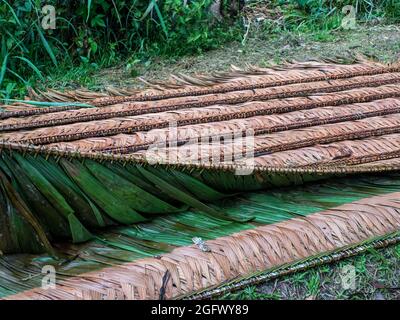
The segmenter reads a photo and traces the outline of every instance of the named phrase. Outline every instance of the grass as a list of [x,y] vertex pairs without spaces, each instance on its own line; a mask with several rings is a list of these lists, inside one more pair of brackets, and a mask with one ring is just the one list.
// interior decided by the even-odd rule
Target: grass
[[[376,300],[393,299],[400,299],[400,244],[386,248],[377,250],[373,249],[364,254],[343,260],[333,264],[325,265],[302,272],[295,273],[290,275],[263,283],[256,286],[251,286],[239,291],[227,294],[220,298],[227,299],[238,299],[245,300],[264,299],[268,300],[283,299],[309,300],[322,299],[344,299],[359,300],[372,299]],[[355,273],[355,288],[348,288],[342,284],[343,268],[350,267],[354,267]]]
[[55,29],[42,28],[46,15],[42,11],[44,5],[43,1],[27,0],[0,0],[0,97],[21,96],[26,92],[26,86],[42,85],[44,76],[49,83],[72,68],[79,68],[82,74],[88,74],[93,65],[105,67],[123,61],[132,56],[136,59],[144,60],[155,56],[179,56],[197,53],[215,48],[226,42],[235,39],[236,21],[212,22],[208,9],[212,0],[197,0],[183,7],[181,0],[110,1],[102,0],[80,1],[49,0],[45,4],[54,6],[56,23]]
[[[239,45],[245,44],[238,57],[247,51],[247,44],[255,28],[260,29],[267,40],[287,35],[300,34],[319,42],[332,42],[337,37],[333,34],[341,29],[341,24],[345,15],[341,10],[345,5],[353,5],[357,10],[357,21],[371,23],[396,22],[400,20],[400,2],[393,0],[384,0],[377,2],[366,0],[338,0],[334,1],[314,0],[267,1],[263,0],[251,0],[247,7],[257,10],[258,7],[272,9],[273,15],[260,23],[253,20],[249,33],[241,20],[226,14],[224,22],[218,23],[210,15],[208,9],[213,0],[198,0],[188,1],[189,5],[183,7],[182,0],[152,0],[128,2],[99,0],[79,1],[49,0],[47,4],[55,5],[57,16],[56,30],[41,30],[40,23],[44,15],[41,11],[40,2],[32,0],[0,0],[0,98],[21,97],[25,94],[28,86],[59,86],[69,80],[89,86],[95,86],[95,82],[92,78],[96,69],[109,67],[118,64],[123,65],[132,77],[142,74],[143,66],[154,65],[160,59],[183,59],[197,55],[202,55],[219,48],[233,41]],[[239,0],[225,0],[225,12],[229,12],[229,4]]]
[[394,61],[400,59],[400,25],[361,25],[355,30],[344,31],[340,30],[326,34],[321,32],[308,34],[287,31],[274,35],[267,33],[261,28],[254,28],[250,33],[244,46],[239,42],[231,42],[218,49],[195,55],[191,55],[178,58],[172,57],[151,57],[145,60],[129,59],[124,62],[120,61],[111,68],[102,68],[95,64],[75,67],[67,70],[62,69],[49,80],[43,82],[43,86],[49,86],[57,89],[66,88],[75,88],[80,85],[87,87],[94,90],[98,90],[108,85],[142,87],[142,83],[136,78],[140,76],[152,80],[163,80],[168,79],[171,73],[184,73],[188,74],[203,73],[211,73],[217,70],[228,70],[232,64],[243,67],[247,64],[262,66],[268,66],[271,62],[280,63],[286,60],[294,59],[305,60],[313,58],[344,56],[350,56],[358,53],[375,58],[384,62]]

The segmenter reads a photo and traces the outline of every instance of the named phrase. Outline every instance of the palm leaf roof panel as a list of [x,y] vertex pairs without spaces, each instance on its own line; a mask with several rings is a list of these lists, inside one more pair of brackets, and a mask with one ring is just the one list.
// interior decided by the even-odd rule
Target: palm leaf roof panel
[[[398,196],[400,157],[400,64],[388,65],[362,60],[348,65],[329,62],[298,62],[268,69],[251,67],[207,76],[175,75],[170,82],[146,82],[151,88],[143,91],[110,88],[102,93],[80,90],[65,92],[32,90],[30,99],[36,101],[3,106],[0,123],[1,154],[0,163],[0,250],[4,255],[0,260],[0,295],[12,298],[97,298],[112,288],[118,298],[159,298],[160,290],[169,298],[185,296],[245,277],[256,277],[259,273],[320,256],[330,256],[350,250],[357,252],[364,243],[380,244],[395,238],[400,225]],[[36,279],[20,280],[47,263],[57,265],[61,283],[55,291],[42,291]]]

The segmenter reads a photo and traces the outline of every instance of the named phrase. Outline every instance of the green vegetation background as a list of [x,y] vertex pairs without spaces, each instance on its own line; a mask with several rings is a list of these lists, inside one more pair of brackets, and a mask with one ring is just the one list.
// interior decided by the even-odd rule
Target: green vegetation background
[[[222,21],[211,16],[209,8],[213,0],[132,0],[128,1],[104,0],[71,1],[63,0],[0,0],[0,100],[24,95],[28,86],[49,86],[72,69],[78,70],[74,75],[85,77],[95,70],[111,66],[122,65],[129,69],[133,77],[137,75],[136,64],[149,64],[154,57],[176,58],[181,56],[194,55],[219,47],[228,42],[242,41],[247,31],[239,14],[232,13],[232,4],[241,0],[222,0]],[[341,10],[346,5],[354,5],[357,9],[357,19],[364,21],[380,18],[390,21],[400,21],[400,0],[342,0],[334,1],[316,0],[264,1],[256,0],[251,2],[268,7],[277,12],[282,19],[277,24],[272,18],[263,21],[263,32],[273,35],[289,31],[303,33],[334,30],[339,28],[344,15]],[[56,9],[56,30],[41,28],[41,22],[45,14],[41,11],[44,5],[53,5]]]

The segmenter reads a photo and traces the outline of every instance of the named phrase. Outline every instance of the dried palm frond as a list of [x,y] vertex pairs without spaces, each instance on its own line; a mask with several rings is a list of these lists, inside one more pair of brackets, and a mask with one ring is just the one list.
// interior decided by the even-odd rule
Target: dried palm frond
[[[170,83],[149,83],[158,89],[137,92],[109,87],[107,93],[94,93],[84,90],[60,93],[53,90],[43,93],[31,90],[32,97],[58,102],[40,102],[47,107],[12,105],[0,114],[0,250],[6,257],[0,259],[0,294],[5,296],[27,290],[14,298],[73,298],[96,299],[106,294],[114,297],[142,299],[162,296],[173,298],[209,288],[221,283],[313,257],[351,246],[394,232],[400,225],[398,196],[400,191],[400,65],[386,65],[359,60],[354,65],[338,65],[327,61],[297,62],[265,69],[249,66],[244,71],[234,66],[231,73],[196,77],[177,74]],[[41,292],[34,280],[27,280],[29,284],[13,287],[9,284],[39,268],[33,263],[13,258],[7,254],[23,252],[48,254],[46,260],[64,257],[63,282],[56,291]],[[152,267],[151,273],[145,268],[149,263]],[[78,267],[69,269],[71,261]],[[9,271],[18,269],[18,276]],[[107,279],[99,278],[106,271]],[[194,237],[197,245],[191,245]]]
[[[103,232],[98,239],[89,244],[77,246],[63,246],[63,252],[68,255],[58,265],[57,288],[44,290],[37,285],[38,281],[33,275],[40,272],[42,265],[52,263],[49,258],[31,265],[28,256],[22,261],[9,256],[2,259],[0,281],[5,289],[0,289],[0,295],[11,295],[6,299],[110,299],[109,291],[123,299],[157,299],[164,282],[166,298],[176,298],[199,292],[199,297],[208,296],[201,291],[223,284],[256,276],[265,270],[275,270],[275,274],[284,273],[276,268],[290,268],[294,261],[304,268],[325,260],[333,259],[342,253],[344,257],[361,251],[368,242],[379,242],[387,234],[391,236],[400,227],[399,200],[400,181],[398,174],[384,177],[372,176],[353,179],[342,179],[321,184],[272,192],[250,193],[223,203],[218,206],[236,216],[250,211],[255,217],[254,223],[237,223],[210,218],[198,212],[188,211],[165,218],[157,218],[151,223],[140,224],[136,227],[124,227],[115,232]],[[209,250],[205,251],[192,244],[192,237],[200,237]],[[167,271],[171,276],[166,284],[162,279]],[[15,281],[24,277],[25,282]],[[91,267],[85,266],[91,260]],[[16,268],[20,275],[13,273]],[[371,192],[377,196],[371,197]]]

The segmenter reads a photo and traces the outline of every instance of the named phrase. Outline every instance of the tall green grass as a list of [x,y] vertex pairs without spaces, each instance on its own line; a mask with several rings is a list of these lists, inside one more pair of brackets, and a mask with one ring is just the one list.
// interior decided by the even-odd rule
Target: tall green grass
[[345,15],[341,10],[346,6],[350,5],[354,7],[357,21],[361,23],[368,22],[378,19],[391,23],[395,23],[400,21],[400,1],[396,0],[293,0],[291,1],[276,1],[282,8],[285,19],[285,27],[291,30],[301,31],[305,32],[310,31],[333,30],[340,28]]
[[[67,69],[73,66],[84,65],[90,68],[94,66],[106,66],[117,63],[128,56],[134,54],[136,59],[142,59],[149,56],[177,56],[196,53],[216,47],[225,41],[235,39],[238,35],[224,24],[216,23],[210,16],[209,7],[213,0],[189,0],[185,6],[182,0],[76,0],[72,1],[62,0],[0,0],[0,97],[7,98],[15,93],[16,89],[30,85],[38,79],[42,80],[57,69]],[[52,5],[57,9],[56,30],[45,30],[40,26],[44,15],[41,10],[44,5]]]
[[[77,69],[88,74],[93,69],[117,64],[123,61],[128,64],[144,61],[151,57],[165,56],[174,57],[197,53],[215,48],[229,41],[240,40],[245,31],[241,23],[241,19],[226,19],[221,23],[210,16],[209,8],[213,0],[187,0],[187,5],[183,5],[184,0],[45,0],[0,0],[0,100],[23,94],[26,87],[33,85],[37,82],[48,84],[52,82],[52,74],[75,74]],[[273,28],[266,28],[265,32],[293,31],[298,32],[315,32],[339,29],[343,18],[341,8],[351,3],[357,10],[357,18],[360,22],[383,18],[390,22],[400,22],[400,0],[394,0],[261,0],[254,0],[280,11],[285,21],[277,27],[272,23]],[[53,5],[57,10],[56,30],[45,30],[40,26],[44,14],[40,11],[44,5]],[[229,6],[242,0],[222,0],[225,12],[230,12]]]

